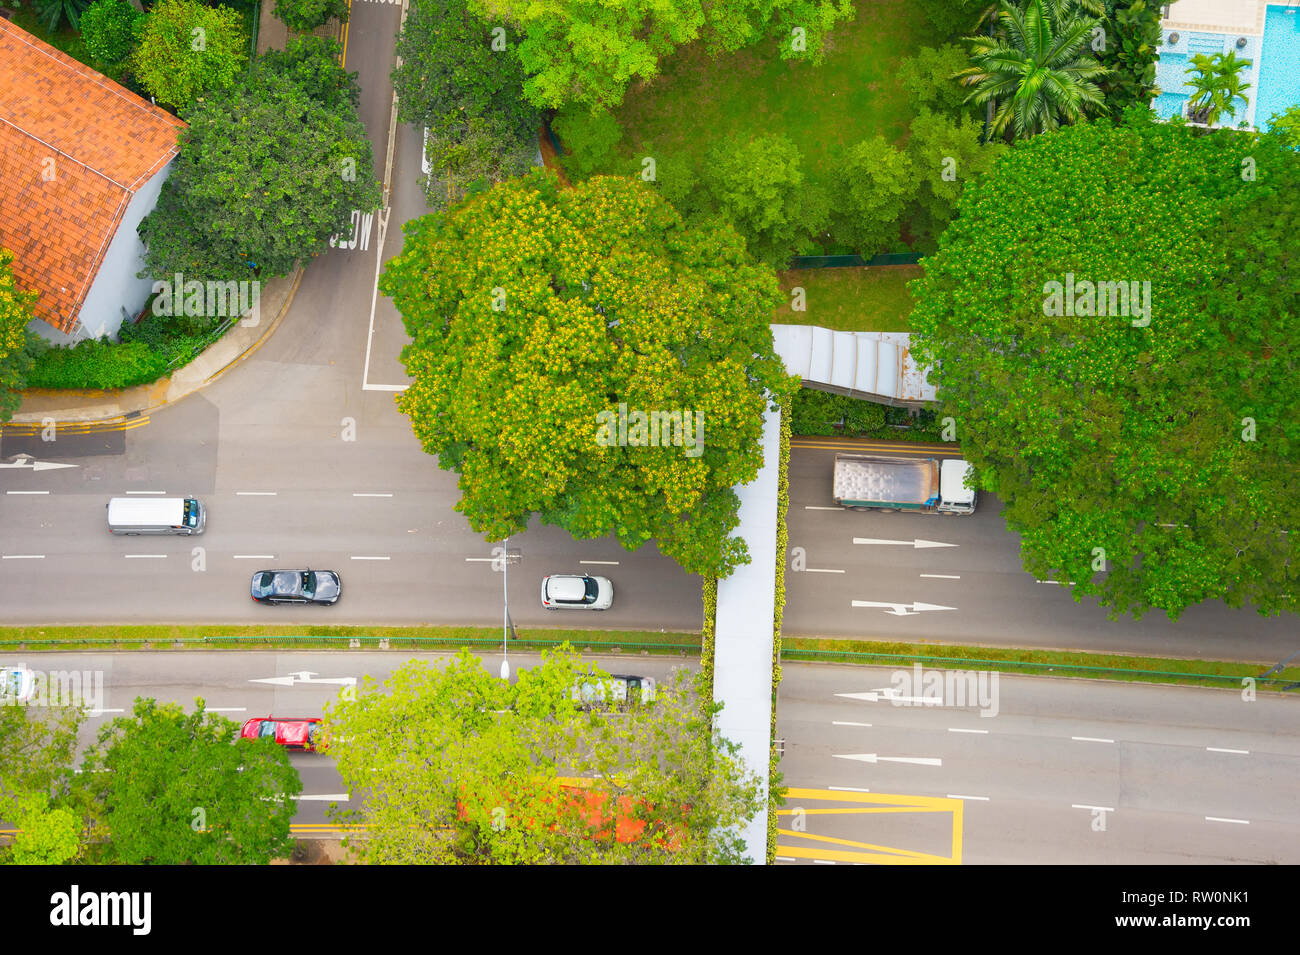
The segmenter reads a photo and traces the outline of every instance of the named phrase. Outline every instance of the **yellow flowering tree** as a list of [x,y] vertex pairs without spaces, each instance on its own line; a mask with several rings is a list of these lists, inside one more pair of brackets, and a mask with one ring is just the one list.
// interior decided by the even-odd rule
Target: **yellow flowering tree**
[[767,328],[779,294],[774,272],[748,259],[743,242],[729,225],[685,226],[674,209],[642,182],[600,176],[563,192],[550,172],[504,182],[442,215],[431,215],[407,224],[404,251],[388,264],[379,289],[393,298],[412,340],[401,356],[414,383],[397,400],[427,452],[461,475],[459,507],[475,530],[491,541],[522,532],[533,513],[583,539],[613,534],[629,550],[652,540],[690,572],[725,576],[749,558],[743,540],[730,536],[738,522],[735,485],[754,479],[761,464],[761,415],[770,398],[790,386]]
[[25,326],[33,319],[33,307],[37,298],[36,293],[22,291],[15,284],[11,266],[14,257],[12,252],[0,247],[0,421],[8,421],[21,402],[21,391],[24,386],[24,378],[33,363],[26,347],[28,338]]

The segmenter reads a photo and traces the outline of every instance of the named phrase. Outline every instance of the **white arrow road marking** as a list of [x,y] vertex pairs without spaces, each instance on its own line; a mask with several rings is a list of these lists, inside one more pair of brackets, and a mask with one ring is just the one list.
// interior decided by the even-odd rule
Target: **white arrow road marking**
[[853,544],[882,545],[892,545],[911,546],[915,549],[945,547],[956,547],[960,545],[955,544],[916,539],[911,541],[903,540],[864,538],[854,537]]
[[323,684],[354,685],[358,682],[355,677],[333,678],[316,678],[314,671],[297,671],[286,676],[280,677],[250,679],[249,682],[258,682],[283,686],[292,686],[298,684]]
[[883,700],[904,703],[940,706],[944,705],[941,698],[933,697],[900,696],[891,687],[876,690],[858,693],[837,693],[836,696],[852,699],[856,699],[871,702],[875,702]]
[[836,758],[846,759],[871,763],[888,762],[905,763],[919,765],[941,766],[943,761],[939,758],[921,757],[893,757],[879,756],[875,754],[831,754]]
[[954,607],[917,602],[911,604],[886,602],[852,600],[851,605],[856,608],[889,608],[886,612],[896,616],[913,615],[927,611],[942,610],[955,610],[959,608]]
[[29,455],[17,455],[14,461],[8,463],[0,462],[0,468],[15,469],[29,469],[33,471],[38,471],[76,467],[80,465],[63,463],[37,461]]

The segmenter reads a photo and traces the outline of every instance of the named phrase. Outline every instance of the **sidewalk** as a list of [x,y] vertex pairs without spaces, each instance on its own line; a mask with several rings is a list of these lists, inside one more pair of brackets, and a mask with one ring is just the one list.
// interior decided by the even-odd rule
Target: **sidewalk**
[[[289,276],[264,282],[261,291],[259,324],[245,328],[241,321],[191,362],[167,377],[150,384],[117,390],[52,390],[30,389],[24,393],[22,402],[11,423],[39,423],[48,418],[61,422],[83,422],[109,420],[147,412],[181,399],[201,389],[243,359],[254,353],[273,333],[288,310],[303,274],[303,266],[299,265]],[[273,13],[276,0],[262,0],[258,27],[257,50],[259,54],[271,49],[285,49],[291,32]],[[342,24],[332,19],[312,34],[340,40]]]

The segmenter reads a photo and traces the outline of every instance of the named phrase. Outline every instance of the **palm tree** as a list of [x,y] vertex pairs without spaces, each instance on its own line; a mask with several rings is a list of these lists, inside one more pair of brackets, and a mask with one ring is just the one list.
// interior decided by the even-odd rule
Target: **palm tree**
[[1098,21],[1082,13],[1080,0],[1029,0],[1023,10],[1006,0],[1000,0],[997,19],[1001,28],[996,35],[970,37],[972,65],[954,76],[965,85],[975,87],[965,101],[979,105],[996,104],[987,135],[1005,135],[1009,128],[1020,139],[1083,119],[1088,111],[1103,107],[1103,94],[1094,81],[1109,74],[1087,47]]
[[58,29],[60,23],[66,19],[71,29],[78,31],[80,16],[88,7],[91,0],[36,0],[35,6],[38,18],[44,22],[48,30],[52,33]]
[[1221,53],[1210,55],[1198,54],[1192,57],[1187,71],[1193,91],[1188,102],[1188,119],[1212,127],[1225,111],[1230,117],[1235,115],[1234,99],[1246,100],[1242,94],[1252,86],[1242,83],[1239,75],[1242,70],[1250,66],[1252,61],[1237,59],[1235,51],[1230,51],[1226,54]]

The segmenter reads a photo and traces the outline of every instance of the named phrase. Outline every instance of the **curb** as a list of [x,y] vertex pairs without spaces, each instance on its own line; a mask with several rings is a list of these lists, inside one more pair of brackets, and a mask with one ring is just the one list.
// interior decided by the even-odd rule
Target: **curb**
[[[230,369],[255,353],[271,337],[285,317],[294,300],[305,271],[305,266],[300,265],[295,268],[287,295],[276,316],[257,339],[229,362],[202,381],[182,393],[168,394],[172,379],[177,372],[146,385],[132,386],[153,391],[161,390],[166,397],[156,402],[141,402],[140,406],[123,409],[115,401],[112,413],[96,414],[92,412],[79,412],[75,418],[57,418],[55,423],[109,422],[144,415],[181,400],[201,390],[222,376]],[[19,413],[6,425],[20,425],[38,423],[51,415],[39,415],[32,421],[27,420]],[[116,392],[110,391],[97,392],[102,395],[113,395],[129,389],[122,389]],[[71,397],[84,391],[69,390],[67,394]],[[209,349],[217,347],[221,344],[220,340],[210,345]],[[199,359],[203,353],[199,353],[190,364]]]

